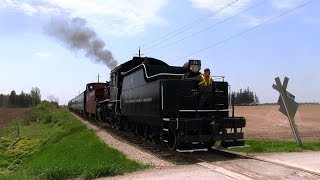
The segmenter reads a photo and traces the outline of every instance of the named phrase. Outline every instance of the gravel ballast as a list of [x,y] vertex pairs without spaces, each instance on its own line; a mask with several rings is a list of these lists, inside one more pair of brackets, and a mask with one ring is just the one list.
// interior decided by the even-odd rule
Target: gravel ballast
[[79,117],[75,115],[82,123],[86,125],[87,128],[93,130],[99,137],[102,140],[111,147],[116,149],[120,151],[126,155],[131,159],[140,162],[140,163],[152,165],[157,167],[168,166],[173,166],[173,164],[167,161],[161,159],[141,149],[121,141],[113,136],[107,132],[102,128],[96,126],[87,121],[85,121]]

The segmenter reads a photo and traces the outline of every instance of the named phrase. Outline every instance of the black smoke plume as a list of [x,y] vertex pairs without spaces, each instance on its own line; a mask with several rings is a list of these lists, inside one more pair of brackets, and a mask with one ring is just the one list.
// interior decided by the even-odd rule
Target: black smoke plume
[[105,64],[111,69],[115,68],[118,63],[114,58],[111,52],[105,48],[105,44],[103,40],[98,37],[96,32],[92,28],[88,27],[85,19],[78,17],[73,18],[65,17],[53,17],[45,30],[47,34],[56,38],[61,41],[71,49],[74,50],[83,50],[86,54],[86,56],[96,61],[96,62],[100,62]]

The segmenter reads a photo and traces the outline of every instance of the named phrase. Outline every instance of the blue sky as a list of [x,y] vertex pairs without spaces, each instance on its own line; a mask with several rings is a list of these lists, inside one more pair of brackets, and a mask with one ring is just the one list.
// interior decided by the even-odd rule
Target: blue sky
[[[36,86],[40,88],[44,100],[50,95],[55,95],[60,99],[60,103],[64,104],[83,90],[86,83],[96,81],[99,72],[103,81],[109,80],[110,69],[102,63],[97,63],[85,56],[85,51],[71,49],[66,45],[43,31],[53,16],[81,17],[87,20],[87,25],[94,29],[98,36],[105,41],[106,48],[112,52],[115,59],[121,64],[137,53],[136,48],[140,46],[144,55],[161,59],[173,65],[181,65],[189,59],[201,59],[203,67],[209,67],[215,75],[224,75],[231,85],[233,90],[249,87],[256,92],[262,102],[275,102],[278,97],[277,92],[271,88],[275,77],[279,76],[283,79],[286,75],[290,80],[288,90],[296,96],[297,101],[320,102],[320,71],[319,51],[320,43],[320,22],[319,1],[315,1],[293,12],[260,27],[254,30],[197,54],[189,55],[196,51],[226,39],[262,23],[307,1],[299,0],[270,0],[248,11],[197,35],[166,48],[156,49],[214,25],[262,1],[254,0],[196,0],[104,0],[50,0],[46,1],[28,0],[24,1],[10,0],[0,0],[0,69],[0,93],[8,93],[12,90],[29,92],[32,87]],[[143,51],[154,44],[143,45],[177,29],[219,10],[230,3],[234,3],[211,17],[170,39],[151,49]]]

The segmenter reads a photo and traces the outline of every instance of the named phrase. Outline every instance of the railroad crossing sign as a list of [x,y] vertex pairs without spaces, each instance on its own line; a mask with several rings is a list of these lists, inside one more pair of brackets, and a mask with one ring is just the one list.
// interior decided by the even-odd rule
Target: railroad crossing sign
[[301,146],[302,146],[302,142],[296,125],[294,119],[296,113],[298,109],[299,105],[296,101],[295,103],[295,96],[290,93],[291,92],[286,91],[289,80],[289,78],[285,77],[282,85],[279,77],[278,77],[276,78],[275,79],[276,84],[277,85],[273,84],[273,89],[277,90],[280,94],[278,101],[278,103],[280,106],[279,111],[283,114],[287,116],[295,138],[298,145]]

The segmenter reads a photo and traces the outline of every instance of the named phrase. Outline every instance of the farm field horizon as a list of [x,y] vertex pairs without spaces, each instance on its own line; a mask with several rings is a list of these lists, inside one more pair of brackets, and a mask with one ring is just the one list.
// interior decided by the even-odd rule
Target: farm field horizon
[[[246,126],[243,130],[245,134],[245,139],[268,140],[290,140],[295,141],[287,117],[280,113],[278,105],[260,105],[256,106],[235,106],[235,116],[241,116],[245,117],[247,121]],[[300,106],[296,115],[295,120],[299,130],[302,140],[320,140],[320,105],[300,105]],[[0,108],[0,130],[4,128],[9,125],[23,115],[23,113],[27,111],[27,108]]]
[[[243,130],[245,134],[245,139],[270,140],[290,140],[294,141],[294,139],[291,128],[289,123],[288,118],[279,112],[279,105],[260,105],[256,106],[235,106],[235,116],[241,116],[245,117],[247,122],[246,126]],[[298,127],[302,140],[320,140],[320,105],[300,105],[295,117],[295,121]]]

